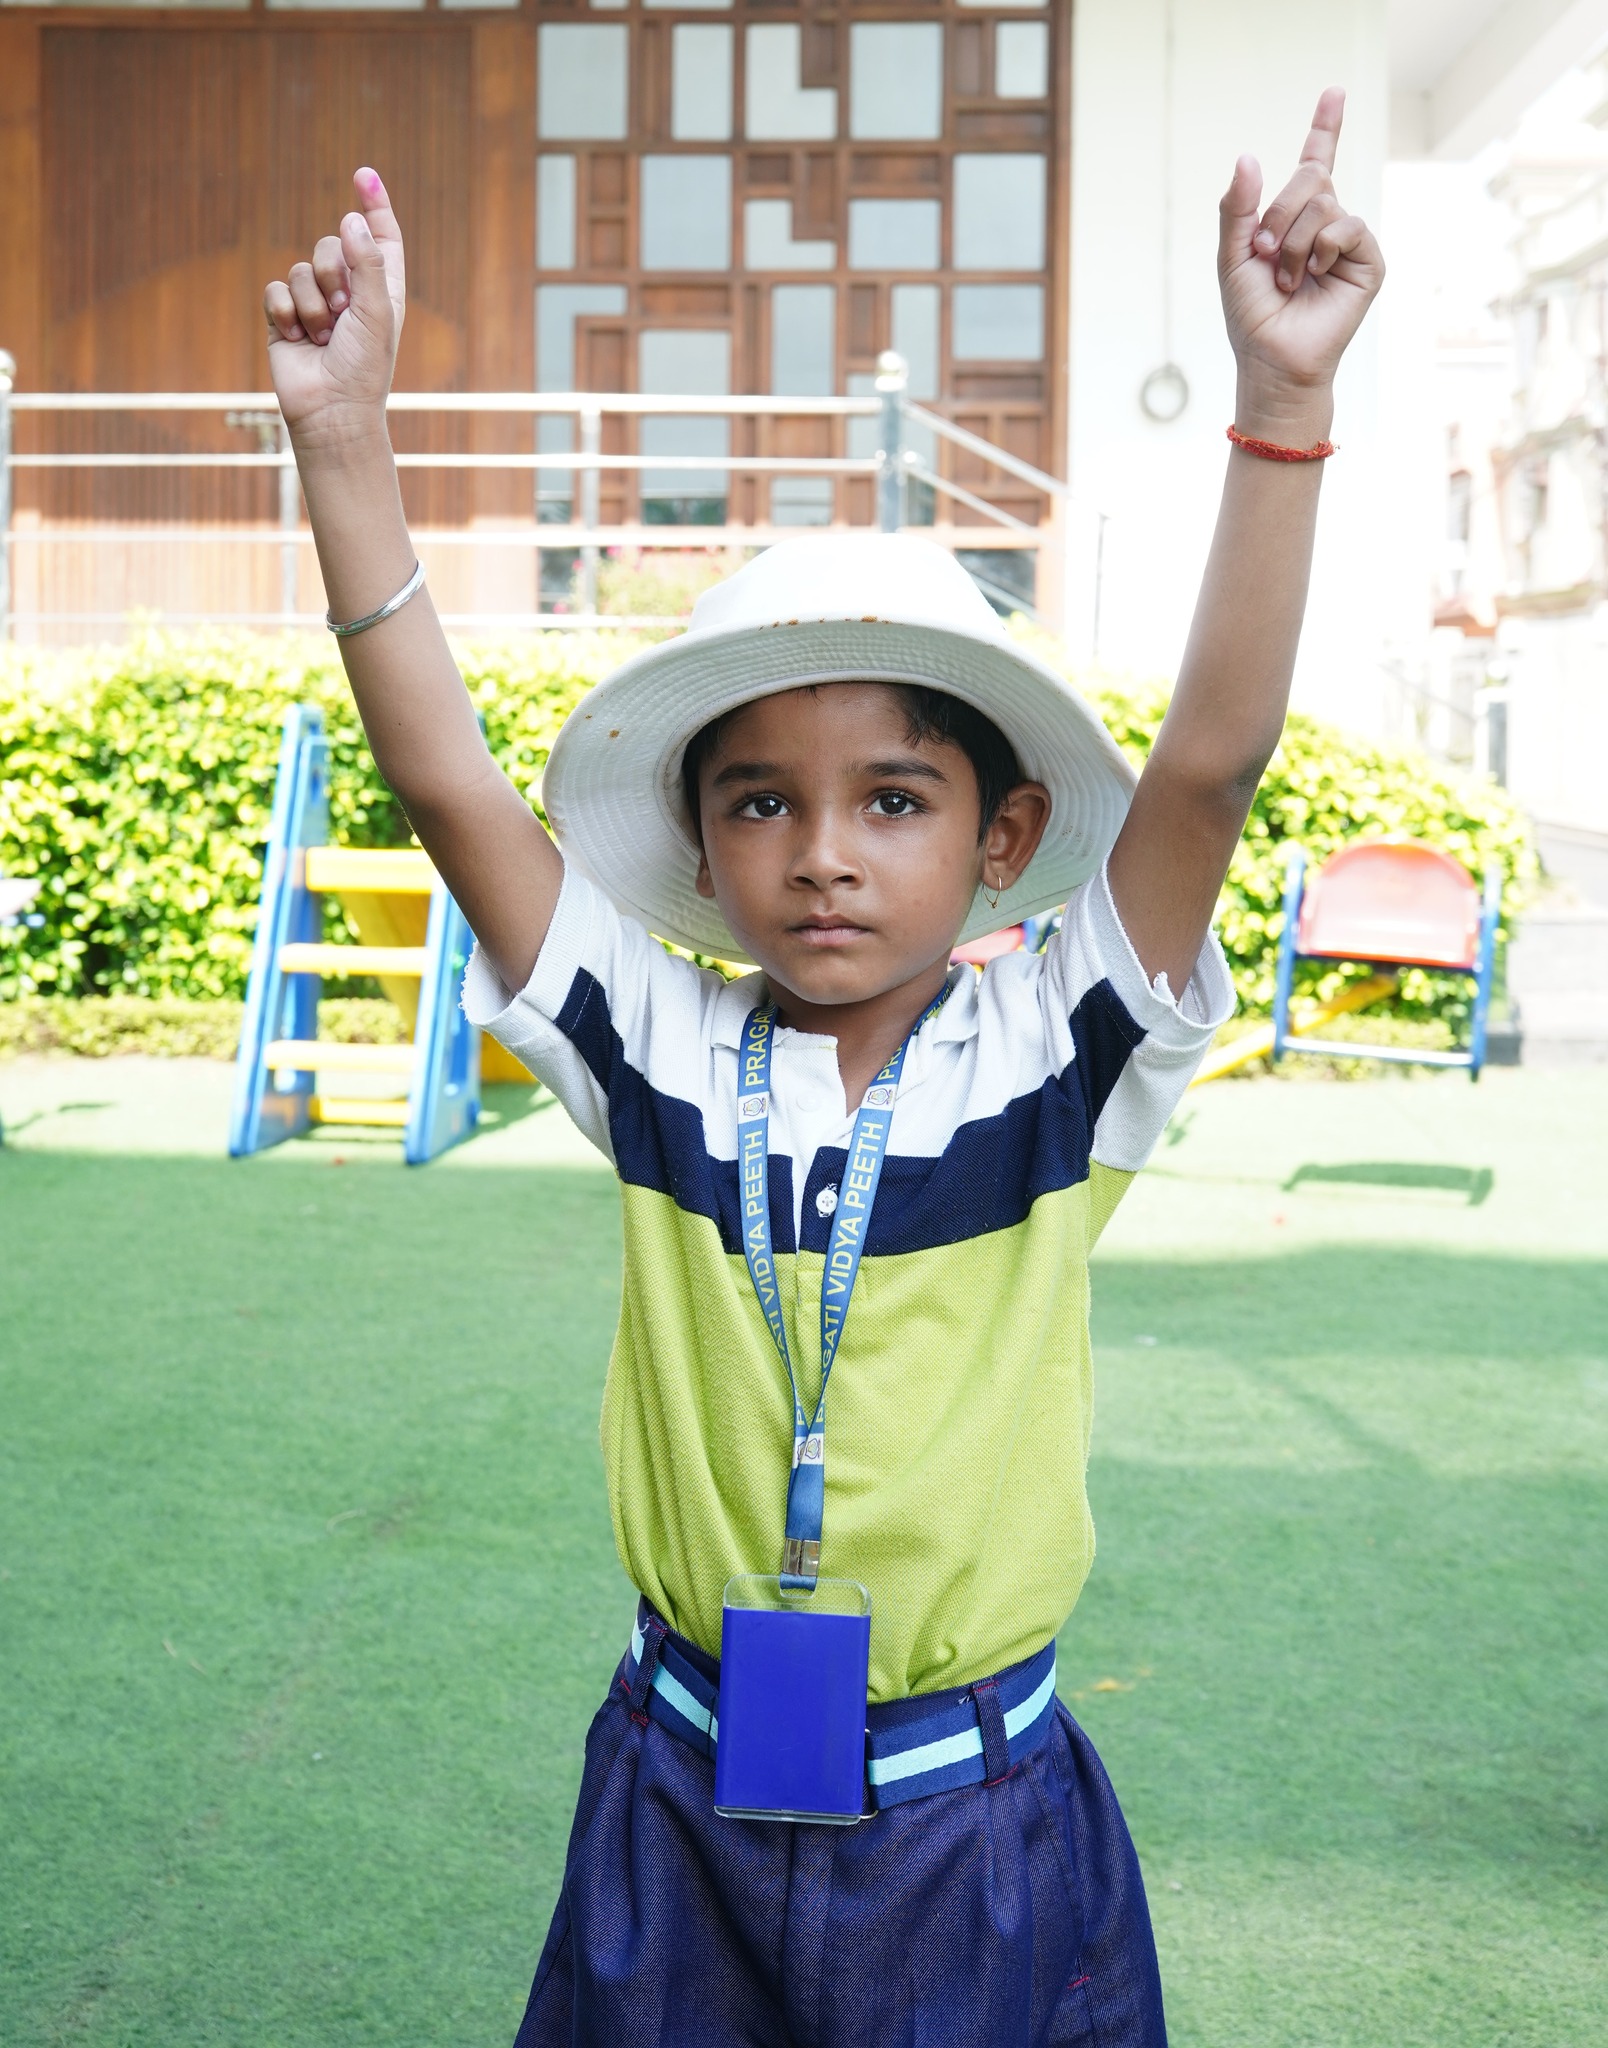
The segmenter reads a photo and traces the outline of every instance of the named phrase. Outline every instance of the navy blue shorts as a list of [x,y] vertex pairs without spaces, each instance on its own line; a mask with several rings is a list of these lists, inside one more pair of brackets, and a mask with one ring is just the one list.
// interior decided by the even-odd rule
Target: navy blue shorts
[[1044,1741],[1003,1779],[911,1800],[847,1827],[735,1821],[713,1812],[713,1762],[655,1721],[632,1714],[627,1680],[616,1683],[592,1722],[562,1890],[514,2048],[981,2048],[1165,2048],[1165,2027],[1153,1936],[1135,1851],[1109,1781],[1087,1737],[1058,1701]]

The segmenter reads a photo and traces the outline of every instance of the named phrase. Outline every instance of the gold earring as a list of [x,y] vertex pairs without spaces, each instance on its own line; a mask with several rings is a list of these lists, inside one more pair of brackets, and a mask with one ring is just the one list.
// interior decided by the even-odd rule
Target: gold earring
[[991,909],[997,910],[999,906],[999,897],[1005,886],[1004,877],[998,877],[994,890],[990,891],[985,882],[982,891]]

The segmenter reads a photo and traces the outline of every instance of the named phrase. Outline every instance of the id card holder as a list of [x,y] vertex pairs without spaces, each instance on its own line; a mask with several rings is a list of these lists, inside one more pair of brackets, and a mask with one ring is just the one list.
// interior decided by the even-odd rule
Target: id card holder
[[863,1817],[871,1596],[854,1580],[821,1578],[812,1593],[783,1590],[776,1575],[734,1576],[724,1590],[714,1805],[726,1817],[849,1825]]

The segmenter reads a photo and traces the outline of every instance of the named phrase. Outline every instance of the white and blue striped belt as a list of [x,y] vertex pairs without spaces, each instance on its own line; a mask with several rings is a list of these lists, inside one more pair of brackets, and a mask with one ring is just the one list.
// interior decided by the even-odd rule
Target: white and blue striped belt
[[[940,1792],[1003,1780],[1047,1738],[1054,1717],[1056,1672],[1054,1642],[1032,1657],[990,1678],[960,1688],[867,1706],[866,1813]],[[712,1758],[718,1742],[718,1665],[671,1629],[643,1602],[616,1682],[630,1694],[632,1712],[653,1720],[686,1744]]]

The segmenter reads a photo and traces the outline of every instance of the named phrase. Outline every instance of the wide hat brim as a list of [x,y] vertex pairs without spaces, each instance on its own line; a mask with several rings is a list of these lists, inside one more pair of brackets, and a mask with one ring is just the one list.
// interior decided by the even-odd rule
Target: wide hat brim
[[983,711],[1010,740],[1025,776],[1046,786],[1052,805],[1044,839],[1024,875],[992,905],[979,891],[958,939],[974,938],[1059,906],[1102,866],[1130,803],[1136,776],[1098,717],[1065,678],[1005,637],[901,620],[824,619],[695,632],[646,650],[596,686],[571,712],[553,747],[543,780],[543,805],[565,858],[627,912],[663,939],[720,959],[740,952],[717,904],[695,891],[699,853],[680,784],[685,745],[705,724],[749,701],[804,685],[854,680],[925,684],[947,692]]

